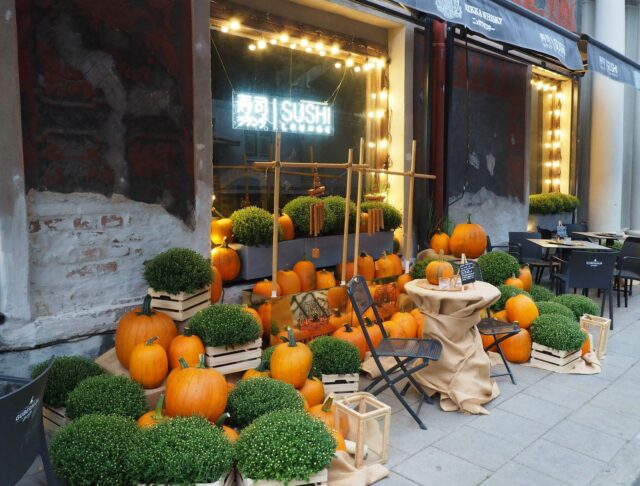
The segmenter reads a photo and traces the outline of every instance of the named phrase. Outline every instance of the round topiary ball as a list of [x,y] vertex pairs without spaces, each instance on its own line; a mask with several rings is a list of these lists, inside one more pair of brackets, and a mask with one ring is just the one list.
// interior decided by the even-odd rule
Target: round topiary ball
[[507,285],[502,284],[498,286],[499,291],[500,289],[501,296],[497,302],[490,308],[496,312],[504,310],[507,300],[513,296],[522,294],[530,297],[529,293],[521,289]]
[[546,288],[539,285],[534,284],[528,292],[535,302],[551,301],[554,297],[554,293]]
[[199,253],[187,248],[172,248],[155,256],[145,264],[144,277],[150,287],[155,290],[175,294],[182,292],[191,293],[210,284],[213,279],[213,274],[209,260],[202,257]]
[[313,369],[316,375],[327,374],[344,374],[357,373],[360,368],[360,357],[358,349],[353,344],[336,338],[331,336],[321,336],[311,341],[309,347],[313,354]]
[[[272,243],[273,231],[273,215],[265,210],[255,206],[249,206],[232,212],[230,218],[233,223],[233,232],[234,240],[238,243],[250,246],[258,246]],[[282,232],[280,229],[280,239],[282,236]]]
[[230,413],[232,422],[240,428],[245,427],[262,415],[277,410],[286,410],[291,411],[304,410],[304,402],[302,397],[292,385],[267,377],[258,377],[248,380],[240,380],[229,394],[226,410]]
[[565,306],[559,303],[555,302],[537,302],[536,305],[539,311],[539,315],[554,314],[561,315],[566,317],[572,320],[575,320],[575,316],[572,310]]
[[66,404],[66,415],[73,420],[85,415],[94,414],[102,414],[106,415],[113,414],[136,419],[148,410],[144,390],[141,385],[125,376],[102,375],[88,378],[79,383],[74,390],[69,393]]
[[483,280],[495,286],[499,286],[503,284],[505,280],[509,278],[513,275],[519,275],[520,268],[518,260],[513,256],[508,253],[499,251],[494,251],[486,253],[478,258],[477,262],[481,270]]
[[291,218],[294,224],[295,233],[296,237],[309,237],[310,210],[310,205],[322,203],[321,199],[309,196],[300,196],[288,202],[281,211],[286,214]]
[[579,321],[584,314],[599,315],[600,311],[598,304],[588,297],[575,294],[565,294],[554,297],[551,301],[564,305],[573,311],[576,320]]
[[216,304],[211,305],[195,314],[189,321],[192,332],[201,338],[205,346],[229,346],[246,344],[257,339],[260,335],[260,328],[253,316],[237,304]]
[[139,445],[128,457],[128,469],[135,482],[146,484],[180,484],[213,483],[226,477],[233,465],[233,447],[220,428],[213,425],[201,417],[194,416],[190,417],[177,417],[141,430]]
[[[340,196],[329,196],[322,199],[325,213],[325,219],[322,231],[325,234],[342,234],[344,230],[345,197]],[[356,205],[351,200],[349,203],[349,231],[353,231],[355,228],[356,214]]]
[[382,209],[383,215],[384,229],[387,231],[391,231],[399,228],[402,224],[402,213],[397,208],[390,204],[385,202],[367,201],[361,204],[361,211],[365,213],[370,209]]
[[558,314],[547,314],[538,317],[534,322],[531,328],[531,334],[533,342],[561,351],[572,351],[580,349],[586,338],[585,334],[575,320]]
[[254,480],[269,480],[287,483],[294,480],[308,481],[309,477],[327,467],[330,463],[336,447],[335,439],[324,423],[303,411],[275,411],[260,417],[242,432],[236,444],[236,455],[237,465],[244,478],[250,478]]
[[109,486],[130,485],[133,481],[127,466],[127,459],[130,453],[137,449],[140,430],[133,419],[112,415],[85,415],[62,428],[54,435],[50,445],[50,454],[55,474],[69,485],[84,485]]
[[[51,407],[64,407],[69,393],[82,381],[87,378],[104,374],[104,370],[93,361],[81,356],[62,356],[54,358],[52,366],[49,372],[43,400],[45,404]],[[31,377],[35,378],[41,374],[49,364],[49,359],[36,365],[31,373]]]

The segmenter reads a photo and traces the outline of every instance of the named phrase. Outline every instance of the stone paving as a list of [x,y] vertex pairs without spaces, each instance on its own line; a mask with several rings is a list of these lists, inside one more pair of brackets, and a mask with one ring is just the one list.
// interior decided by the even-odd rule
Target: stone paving
[[[384,392],[381,399],[393,407],[388,467],[391,471],[390,477],[376,484],[381,486],[438,484],[443,485],[588,485],[607,486],[640,484],[640,294],[640,288],[636,287],[636,294],[630,299],[628,308],[621,307],[614,310],[615,327],[610,336],[607,356],[603,361],[602,373],[595,375],[579,375],[557,374],[534,368],[514,365],[517,385],[512,385],[507,377],[497,378],[502,394],[487,406],[492,414],[483,416],[441,411],[437,405],[424,405],[420,414],[429,429],[422,431],[391,393]],[[39,459],[19,484],[21,486],[46,484]],[[416,393],[408,392],[413,405],[419,400]]]

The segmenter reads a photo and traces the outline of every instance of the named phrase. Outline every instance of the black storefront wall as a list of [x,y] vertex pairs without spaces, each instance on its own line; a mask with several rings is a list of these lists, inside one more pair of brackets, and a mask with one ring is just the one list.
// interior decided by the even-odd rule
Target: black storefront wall
[[640,91],[640,65],[591,37],[583,34],[581,43],[586,49],[587,54],[588,68],[615,80],[629,85]]

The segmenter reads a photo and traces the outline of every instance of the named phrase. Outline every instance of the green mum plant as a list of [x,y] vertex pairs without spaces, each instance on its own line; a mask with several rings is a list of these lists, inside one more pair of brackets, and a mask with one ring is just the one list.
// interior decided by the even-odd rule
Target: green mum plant
[[155,256],[145,264],[144,277],[150,287],[156,291],[162,291],[172,294],[176,294],[182,292],[191,293],[210,284],[213,279],[213,274],[209,260],[202,257],[199,253],[187,248],[172,248]]
[[323,374],[344,374],[357,373],[360,368],[360,358],[358,350],[353,344],[336,338],[331,336],[322,336],[313,340],[309,343],[309,347],[313,354],[313,369],[316,376]]
[[[45,404],[51,407],[64,407],[69,393],[82,381],[87,378],[104,374],[104,370],[98,365],[91,360],[80,356],[61,356],[54,358],[53,363],[48,376],[43,400]],[[49,359],[36,365],[30,374],[32,378],[39,376],[46,368],[49,363]]]
[[241,345],[256,340],[260,335],[260,327],[251,315],[238,304],[216,304],[211,305],[195,314],[189,321],[192,332],[201,338],[205,346],[228,346]]
[[391,231],[399,228],[402,224],[402,213],[397,208],[390,204],[385,202],[366,201],[361,204],[361,211],[365,213],[370,209],[382,209],[383,214],[384,228],[387,231]]
[[575,196],[569,194],[557,193],[545,193],[541,194],[531,194],[529,197],[529,213],[542,215],[553,214],[557,214],[565,212],[573,212],[580,204],[579,199]]
[[148,410],[144,390],[141,385],[125,376],[103,375],[87,378],[81,382],[69,393],[66,404],[66,414],[72,420],[90,414],[118,415],[136,419]]
[[552,302],[556,302],[565,306],[572,310],[577,321],[579,321],[583,314],[599,315],[599,308],[598,304],[588,297],[575,294],[564,294],[553,298]]
[[[325,213],[325,219],[323,229],[323,234],[342,234],[344,230],[345,197],[339,196],[329,196],[322,199]],[[349,231],[353,231],[355,228],[356,214],[356,204],[349,200]]]
[[586,338],[585,334],[581,329],[578,323],[574,320],[559,314],[547,314],[538,317],[534,322],[531,328],[531,334],[533,342],[561,351],[572,351],[580,349]]
[[258,377],[239,381],[228,396],[227,409],[231,416],[232,422],[240,428],[245,427],[264,414],[277,410],[285,410],[289,411],[304,410],[304,402],[302,397],[292,385],[267,377]]
[[279,481],[286,484],[295,480],[308,481],[309,477],[327,467],[330,463],[336,447],[336,441],[324,423],[312,417],[304,411],[276,411],[260,417],[242,432],[236,444],[236,456],[238,468],[244,477],[256,480],[266,480]]
[[502,284],[498,286],[499,291],[500,289],[501,296],[497,302],[491,307],[492,310],[497,312],[503,310],[505,307],[507,300],[512,297],[518,295],[527,295],[525,296],[530,297],[529,293],[521,289],[511,286]]
[[128,470],[137,483],[152,484],[180,484],[213,483],[226,477],[233,465],[233,447],[220,428],[213,425],[201,417],[194,416],[190,417],[177,417],[141,430],[139,444],[137,448],[128,455]]
[[116,415],[86,415],[72,422],[58,431],[53,437],[50,446],[50,454],[55,474],[69,485],[127,486],[133,483],[126,463],[130,453],[136,449],[140,431],[134,420]]
[[[238,243],[250,246],[258,246],[272,243],[273,231],[273,215],[265,210],[255,206],[249,206],[242,209],[237,210],[231,214],[230,218],[233,224],[233,232],[234,240]],[[279,228],[279,235],[282,239],[282,230]]]
[[540,315],[552,314],[561,315],[575,321],[575,316],[572,310],[564,305],[556,302],[546,302],[536,302]]
[[548,289],[539,285],[534,284],[529,291],[530,295],[535,302],[542,302],[551,301],[555,297],[553,293]]
[[499,251],[494,251],[486,253],[478,258],[477,262],[482,272],[483,280],[495,286],[499,286],[507,279],[514,275],[519,276],[520,266],[518,260],[513,256],[508,253]]
[[281,211],[290,217],[293,222],[296,236],[299,237],[309,237],[310,207],[313,204],[322,203],[322,200],[318,198],[309,196],[300,196],[288,202]]

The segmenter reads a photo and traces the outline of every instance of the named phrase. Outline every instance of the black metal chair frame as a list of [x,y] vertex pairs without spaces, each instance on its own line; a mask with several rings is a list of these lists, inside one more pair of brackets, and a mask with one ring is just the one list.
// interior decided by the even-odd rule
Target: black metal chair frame
[[[507,371],[506,373],[499,373],[490,375],[491,378],[505,376],[509,376],[513,385],[517,385],[515,378],[499,344],[521,331],[517,324],[506,323],[493,319],[489,317],[480,321],[477,325],[478,330],[481,335],[493,336],[494,342],[483,349],[487,352],[495,346],[500,356]],[[506,334],[499,338],[497,337],[500,334]]]
[[[548,249],[544,252],[540,248],[540,258],[526,255],[524,251],[521,243],[513,242],[510,241],[509,246],[517,249],[517,254],[516,256],[521,264],[527,264],[532,270],[534,283],[539,284],[540,285],[545,268],[549,270],[550,279],[553,279],[553,275],[558,264],[556,263],[550,258]],[[526,233],[532,238],[541,238],[542,234],[540,232],[509,232],[510,236],[521,233],[525,234]],[[532,245],[534,244],[530,242],[524,242]]]
[[621,288],[620,281],[623,280],[623,291],[625,308],[628,307],[628,297],[632,292],[633,281],[637,279],[625,275],[625,262],[636,262],[640,265],[640,257],[628,256],[623,256],[619,266],[614,274],[616,278],[616,283],[615,285],[617,293],[617,306],[620,307],[620,292]]
[[[364,390],[376,395],[389,388],[404,407],[423,430],[428,429],[419,416],[422,405],[425,401],[432,403],[423,387],[414,379],[413,374],[425,368],[431,360],[439,360],[442,346],[439,341],[431,339],[397,338],[389,338],[382,324],[382,320],[374,303],[365,280],[362,276],[356,276],[347,284],[347,293],[375,363],[380,371],[380,376],[372,381]],[[422,396],[416,412],[403,397],[408,386],[402,391],[398,391],[395,385],[406,378]],[[366,327],[372,324],[369,318],[365,318],[364,314],[370,307],[373,311],[376,322],[381,331],[383,339],[376,349]],[[379,359],[383,357],[391,357],[397,363],[387,371]],[[409,351],[398,350],[396,345],[401,346]],[[401,371],[400,375],[394,378],[390,376]],[[365,301],[359,301],[358,297],[364,297]],[[423,361],[419,364],[413,362],[417,360]],[[376,388],[383,380],[383,384]]]
[[[632,294],[633,280],[640,280],[640,254],[638,254],[637,247],[640,243],[640,237],[629,236],[623,244],[619,257],[614,275],[616,279],[615,284],[615,288],[617,295],[617,306],[620,307],[620,301],[621,281],[623,281],[623,288],[625,307],[628,307],[628,296]],[[630,249],[629,246],[630,245],[637,248]]]

